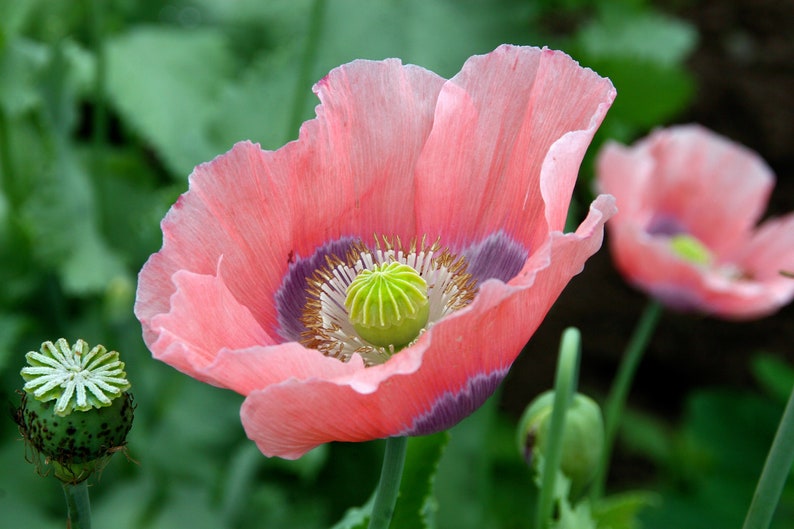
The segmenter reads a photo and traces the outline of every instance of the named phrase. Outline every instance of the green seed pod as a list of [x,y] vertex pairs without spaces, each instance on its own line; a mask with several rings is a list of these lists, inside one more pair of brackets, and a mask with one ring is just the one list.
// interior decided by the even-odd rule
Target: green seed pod
[[396,261],[377,266],[374,270],[362,270],[349,285],[346,293],[345,306],[348,310],[350,321],[359,336],[375,345],[384,347],[393,346],[395,350],[399,350],[416,338],[427,323],[429,315],[428,287],[426,282],[417,271],[410,266]]
[[[571,494],[575,498],[589,485],[597,469],[604,442],[604,426],[600,408],[593,400],[582,394],[576,393],[565,415],[564,431],[562,439],[562,456],[560,469],[571,481]],[[548,391],[535,398],[526,409],[519,424],[518,439],[519,449],[530,465],[535,454],[545,454],[547,447],[547,441],[554,401],[554,391]]]
[[132,426],[134,407],[132,397],[127,391],[130,386],[117,352],[109,352],[101,345],[90,349],[84,341],[78,340],[72,348],[63,338],[54,343],[45,341],[40,352],[27,353],[28,366],[22,369],[21,374],[26,381],[22,404],[17,413],[17,420],[22,434],[32,449],[40,472],[45,473],[40,462],[43,455],[45,465],[51,465],[57,478],[68,483],[81,482],[105,464],[109,456],[125,447],[127,434]]

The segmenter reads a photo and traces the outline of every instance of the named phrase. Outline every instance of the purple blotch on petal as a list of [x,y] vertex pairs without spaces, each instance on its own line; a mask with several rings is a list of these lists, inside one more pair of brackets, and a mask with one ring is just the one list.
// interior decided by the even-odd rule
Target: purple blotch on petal
[[461,252],[468,262],[467,271],[479,284],[488,279],[496,278],[506,283],[518,274],[523,267],[528,257],[528,250],[500,230],[490,235],[481,241],[470,246]]
[[441,395],[428,412],[414,420],[411,426],[399,434],[407,436],[412,435],[426,435],[442,431],[450,428],[475,411],[492,395],[507,373],[510,368],[506,368],[486,374],[479,374],[469,379],[461,391],[455,394],[448,391]]
[[672,237],[673,236],[688,232],[685,226],[675,217],[671,215],[659,213],[653,216],[646,227],[646,232],[651,235],[668,236]]
[[279,336],[288,341],[299,341],[306,328],[301,320],[307,299],[307,292],[308,280],[312,277],[316,270],[326,264],[326,258],[332,255],[344,258],[357,239],[350,237],[343,237],[337,240],[329,242],[320,247],[308,258],[295,257],[295,261],[290,264],[281,286],[275,295],[279,325]]

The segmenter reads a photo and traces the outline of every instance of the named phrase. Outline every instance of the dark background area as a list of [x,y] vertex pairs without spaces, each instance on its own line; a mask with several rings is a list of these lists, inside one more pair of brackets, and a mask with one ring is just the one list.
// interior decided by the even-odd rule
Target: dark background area
[[[706,0],[679,7],[682,2],[660,2],[661,9],[696,25],[700,33],[699,44],[687,64],[698,85],[693,105],[677,122],[697,122],[757,151],[769,163],[777,177],[766,216],[780,216],[794,210],[794,154],[792,147],[794,124],[794,2],[783,0],[744,0],[732,2]],[[673,421],[679,420],[685,397],[695,388],[714,387],[750,388],[755,385],[748,363],[757,352],[771,353],[794,362],[794,306],[789,305],[773,316],[749,322],[731,322],[703,316],[665,311],[638,371],[630,397],[630,405]],[[580,390],[599,398],[606,394],[624,348],[648,300],[645,296],[627,285],[612,266],[607,246],[587,262],[584,271],[570,283],[518,360],[504,388],[503,407],[517,415],[533,396],[549,387],[553,378],[560,336],[565,326],[577,326],[582,332],[583,348]],[[621,458],[618,451],[614,473],[630,481],[642,463]]]

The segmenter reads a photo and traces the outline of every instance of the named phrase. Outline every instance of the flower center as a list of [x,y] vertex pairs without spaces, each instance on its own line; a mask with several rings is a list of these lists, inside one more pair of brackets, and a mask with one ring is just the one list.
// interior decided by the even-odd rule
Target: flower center
[[301,340],[303,344],[346,362],[355,354],[359,354],[367,366],[383,363],[398,351],[416,341],[423,332],[444,316],[470,303],[476,290],[476,282],[466,271],[468,262],[436,244],[426,246],[423,240],[418,247],[415,240],[405,249],[398,238],[376,240],[376,248],[372,249],[358,241],[345,256],[332,255],[326,258],[326,266],[317,270],[308,282],[307,301],[301,319],[306,328]]
[[377,265],[371,270],[362,270],[348,286],[345,301],[349,321],[360,336],[374,345],[387,347],[391,345],[398,349],[414,340],[427,323],[429,315],[429,304],[427,294],[427,283],[416,270],[406,264],[394,261]]
[[670,246],[674,253],[685,260],[698,265],[708,266],[712,261],[712,255],[709,249],[701,242],[696,238],[690,235],[681,234],[670,237]]

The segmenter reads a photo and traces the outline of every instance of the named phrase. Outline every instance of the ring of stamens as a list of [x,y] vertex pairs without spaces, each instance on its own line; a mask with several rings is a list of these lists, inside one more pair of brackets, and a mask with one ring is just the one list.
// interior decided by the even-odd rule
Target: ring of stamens
[[[318,269],[308,281],[307,300],[302,319],[306,328],[301,341],[305,346],[319,350],[325,355],[347,361],[355,354],[359,354],[367,366],[383,363],[403,347],[411,345],[432,324],[447,315],[469,304],[476,294],[476,281],[466,272],[467,264],[466,260],[440,247],[438,241],[428,246],[423,238],[419,244],[414,240],[405,249],[399,239],[382,237],[376,240],[375,250],[358,241],[344,256],[333,255],[326,258],[326,265]],[[428,322],[414,339],[406,344],[376,345],[362,338],[351,323],[345,301],[348,288],[362,271],[377,269],[388,263],[401,263],[414,269],[427,284]]]

